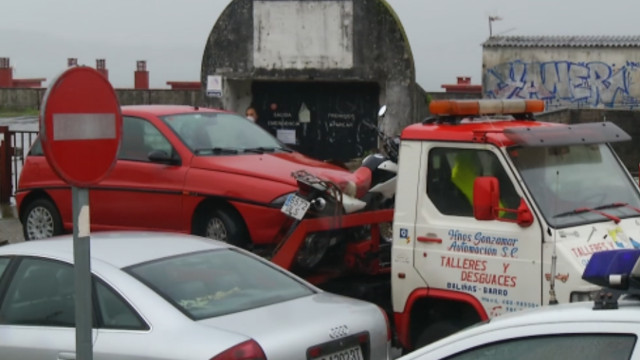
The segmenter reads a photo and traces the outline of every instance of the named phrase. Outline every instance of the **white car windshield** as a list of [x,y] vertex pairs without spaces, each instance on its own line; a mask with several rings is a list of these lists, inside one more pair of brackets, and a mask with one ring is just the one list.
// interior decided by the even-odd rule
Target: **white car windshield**
[[197,112],[195,113],[177,114],[160,117],[196,155],[227,155],[247,153],[283,151],[291,151],[270,134],[259,126],[247,119],[238,115],[229,113]]
[[269,305],[313,294],[314,290],[267,263],[261,261],[234,250],[224,249],[211,251],[194,253],[161,259],[129,267],[125,270],[140,280],[186,315],[195,320],[199,320],[247,310]]
[[634,185],[609,147],[604,144],[534,147],[517,147],[509,149],[509,156],[517,168],[541,212],[552,227],[560,228],[593,222],[607,220],[606,214],[621,218],[640,216],[640,197]]

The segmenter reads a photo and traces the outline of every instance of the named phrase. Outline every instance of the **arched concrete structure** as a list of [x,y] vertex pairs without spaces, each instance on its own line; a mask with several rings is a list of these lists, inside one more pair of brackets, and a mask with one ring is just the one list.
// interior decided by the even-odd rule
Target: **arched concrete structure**
[[233,0],[219,17],[210,34],[203,54],[201,80],[204,88],[220,88],[213,83],[221,82],[221,94],[206,97],[206,104],[242,113],[251,104],[257,107],[261,125],[288,142],[296,141],[298,148],[307,154],[326,159],[347,160],[362,155],[376,145],[375,132],[362,125],[362,121],[377,123],[376,114],[380,105],[387,104],[388,110],[383,126],[385,133],[396,134],[405,126],[420,120],[419,115],[424,113],[426,99],[421,88],[415,84],[415,71],[412,53],[401,23],[387,2],[383,0]]

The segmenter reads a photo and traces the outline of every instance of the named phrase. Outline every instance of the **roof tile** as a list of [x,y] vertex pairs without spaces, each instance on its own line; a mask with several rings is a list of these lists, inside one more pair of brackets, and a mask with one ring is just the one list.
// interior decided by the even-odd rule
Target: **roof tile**
[[640,47],[640,35],[612,36],[597,35],[595,36],[494,36],[487,39],[483,44],[484,48],[493,47]]

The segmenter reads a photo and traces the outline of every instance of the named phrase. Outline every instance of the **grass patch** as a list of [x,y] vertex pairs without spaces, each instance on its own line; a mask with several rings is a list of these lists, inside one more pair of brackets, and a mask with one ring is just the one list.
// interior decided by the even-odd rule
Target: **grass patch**
[[37,109],[6,109],[0,108],[0,117],[10,117],[31,116],[38,116],[39,114],[39,110]]

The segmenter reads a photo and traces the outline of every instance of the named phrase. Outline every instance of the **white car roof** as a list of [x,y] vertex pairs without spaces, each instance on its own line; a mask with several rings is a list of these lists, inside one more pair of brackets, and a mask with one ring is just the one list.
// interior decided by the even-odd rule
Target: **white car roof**
[[[232,247],[225,243],[206,238],[178,233],[157,232],[114,231],[112,232],[95,232],[90,235],[91,246],[90,250],[92,259],[97,259],[111,264],[119,268],[159,258],[193,252]],[[73,262],[73,235],[64,235],[48,239],[29,241],[7,245],[0,247],[0,256],[7,255],[19,255],[44,256],[58,259]]]
[[590,301],[553,305],[546,305],[538,308],[519,311],[494,318],[486,323],[481,323],[461,331],[424,347],[402,357],[401,360],[420,358],[420,355],[425,354],[453,343],[460,343],[473,336],[500,330],[502,334],[508,333],[508,329],[524,328],[534,326],[541,326],[553,324],[576,324],[576,331],[580,330],[580,324],[628,323],[640,325],[640,301],[636,299],[620,300],[618,302],[619,309],[604,309],[594,310],[594,302]]

